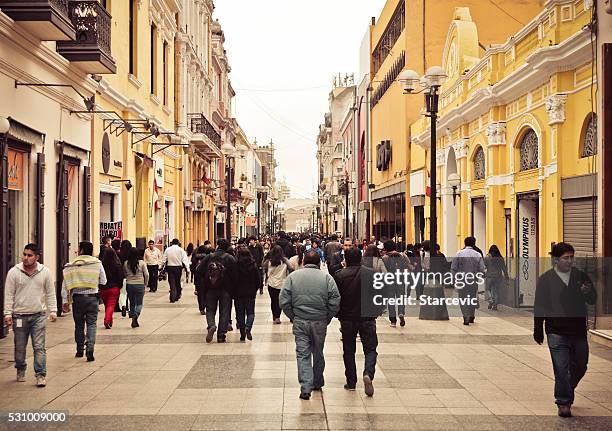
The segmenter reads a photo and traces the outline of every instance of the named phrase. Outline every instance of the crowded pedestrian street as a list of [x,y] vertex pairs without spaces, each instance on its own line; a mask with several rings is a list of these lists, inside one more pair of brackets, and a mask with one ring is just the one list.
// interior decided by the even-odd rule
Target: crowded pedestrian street
[[612,431],[612,0],[138,0],[0,0],[0,430],[148,431],[371,430]]
[[[0,345],[0,411],[66,411],[70,420],[64,424],[0,424],[0,429],[63,429],[182,430],[384,430],[539,430],[554,429],[603,430],[612,428],[612,349],[591,342],[589,370],[577,390],[572,419],[558,418],[555,404],[551,400],[554,381],[548,348],[534,344],[531,334],[533,319],[530,313],[506,309],[495,312],[480,310],[475,325],[462,326],[459,309],[449,308],[450,321],[424,321],[408,316],[405,327],[390,328],[384,316],[378,319],[379,352],[375,383],[375,397],[366,397],[360,382],[356,391],[345,391],[342,386],[345,381],[339,327],[336,318],[330,325],[325,346],[325,386],[308,401],[300,400],[291,324],[283,314],[281,326],[272,324],[268,294],[257,296],[253,341],[241,343],[237,331],[229,332],[227,344],[205,343],[205,321],[198,311],[192,284],[186,285],[180,302],[169,304],[167,283],[162,283],[156,293],[146,293],[140,328],[132,329],[129,318],[116,317],[112,330],[98,329],[95,363],[74,358],[73,322],[68,314],[47,328],[47,388],[37,389],[30,374],[25,384],[14,382],[12,342]],[[362,366],[364,356],[358,353],[358,367]]]

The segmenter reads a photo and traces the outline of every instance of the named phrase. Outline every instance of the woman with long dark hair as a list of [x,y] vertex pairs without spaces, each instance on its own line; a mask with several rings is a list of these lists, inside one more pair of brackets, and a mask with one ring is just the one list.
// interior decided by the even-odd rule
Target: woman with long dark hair
[[113,248],[107,248],[102,256],[102,262],[107,278],[107,285],[99,285],[99,292],[105,307],[104,325],[106,329],[112,328],[113,320],[113,312],[118,301],[121,289],[123,285],[124,275],[123,269],[119,258]]
[[296,245],[297,255],[294,256],[289,259],[289,263],[293,271],[300,269],[304,267],[303,258],[304,258],[304,254],[306,251],[306,247],[302,245]]
[[126,278],[126,288],[130,303],[129,316],[132,320],[132,328],[139,327],[138,318],[142,312],[145,287],[147,285],[149,276],[148,270],[139,250],[133,247],[128,251],[127,259],[124,263],[123,267]]
[[253,258],[251,253],[247,247],[243,246],[239,246],[236,250],[237,265],[236,282],[232,294],[234,302],[237,324],[240,331],[240,341],[245,341],[245,338],[252,341],[252,329],[255,317],[255,300],[257,292],[262,284],[261,273]]
[[[204,281],[203,277],[195,277],[194,280],[195,288],[194,292],[198,299],[198,307],[201,315],[206,315],[205,310],[206,306],[205,295]],[[192,256],[191,263],[191,270],[192,274],[195,274],[200,264],[206,255],[210,253],[210,249],[209,249],[204,245],[200,245]]]
[[[186,248],[185,251],[187,255],[189,261],[192,261],[192,257],[194,254],[195,249],[193,243],[189,243]],[[188,278],[186,281],[187,283],[191,281],[193,284],[194,280],[194,274],[192,270],[188,272]],[[191,268],[185,268],[187,270]]]
[[496,245],[492,245],[485,259],[486,273],[485,277],[486,289],[489,293],[489,302],[488,309],[497,310],[498,301],[500,288],[507,284],[509,277],[505,261],[499,249]]
[[268,291],[271,299],[271,307],[274,324],[280,324],[281,309],[279,302],[279,295],[287,276],[292,270],[290,265],[284,254],[283,250],[281,246],[276,245],[272,247],[268,256],[264,263],[264,268],[267,278]]
[[386,267],[381,257],[380,252],[377,246],[373,244],[367,246],[362,259],[362,265],[371,268],[376,272],[387,272]]
[[[125,281],[124,282],[121,289],[118,303],[121,310],[122,316],[125,317],[130,306],[128,303],[128,298]],[[121,241],[119,250],[117,254],[120,260],[122,267],[127,259],[129,252],[132,247],[131,241],[127,240]]]

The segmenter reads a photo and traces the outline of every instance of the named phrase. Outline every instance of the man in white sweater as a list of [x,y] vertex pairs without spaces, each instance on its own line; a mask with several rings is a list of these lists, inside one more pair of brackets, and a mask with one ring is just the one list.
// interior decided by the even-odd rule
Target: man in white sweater
[[15,360],[15,367],[17,371],[17,382],[25,382],[26,360],[26,350],[28,338],[32,338],[34,357],[34,367],[37,387],[46,387],[46,352],[45,348],[46,320],[55,321],[57,317],[57,307],[56,296],[50,270],[38,262],[40,255],[38,246],[34,244],[27,244],[23,252],[22,263],[15,265],[7,274],[5,285],[4,312],[4,321],[7,326],[12,326],[14,332]]

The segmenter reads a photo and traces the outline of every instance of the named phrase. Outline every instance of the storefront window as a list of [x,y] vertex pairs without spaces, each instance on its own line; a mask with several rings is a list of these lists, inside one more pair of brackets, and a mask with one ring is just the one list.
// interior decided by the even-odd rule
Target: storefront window
[[7,258],[9,267],[21,262],[21,251],[24,245],[30,242],[29,233],[29,212],[28,179],[29,154],[8,148],[8,187],[9,191],[8,210],[8,254]]

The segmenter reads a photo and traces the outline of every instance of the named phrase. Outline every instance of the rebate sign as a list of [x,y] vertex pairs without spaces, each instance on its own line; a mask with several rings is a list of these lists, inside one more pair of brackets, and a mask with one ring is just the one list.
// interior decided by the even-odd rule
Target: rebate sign
[[100,222],[100,239],[101,239],[107,236],[113,239],[122,239],[122,221],[118,221],[114,222]]

